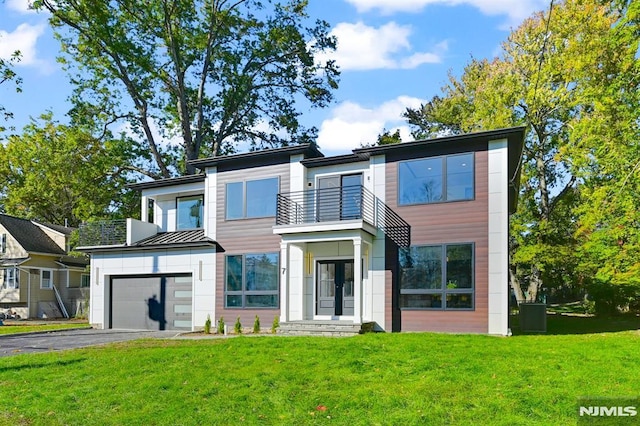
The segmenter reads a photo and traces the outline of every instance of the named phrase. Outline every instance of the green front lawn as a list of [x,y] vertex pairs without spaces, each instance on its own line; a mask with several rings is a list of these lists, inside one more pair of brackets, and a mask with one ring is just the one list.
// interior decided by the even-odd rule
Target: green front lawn
[[75,322],[55,323],[40,323],[16,321],[8,321],[4,320],[4,325],[0,326],[0,335],[30,332],[37,332],[57,330],[62,330],[72,328],[84,328],[82,327],[91,328],[86,321],[82,322],[73,321]]
[[269,336],[206,340],[148,340],[56,353],[14,356],[0,359],[0,424],[79,424],[157,424],[297,424],[331,423],[343,425],[399,424],[576,424],[577,398],[581,396],[614,397],[638,397],[640,370],[640,335],[637,330],[613,333],[562,335],[523,335],[506,338],[477,335],[409,334],[371,334],[348,338],[276,337]]

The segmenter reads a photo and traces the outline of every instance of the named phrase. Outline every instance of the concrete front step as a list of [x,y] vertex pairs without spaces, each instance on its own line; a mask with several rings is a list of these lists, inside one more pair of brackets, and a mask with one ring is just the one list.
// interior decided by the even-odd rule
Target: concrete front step
[[291,321],[293,322],[281,323],[277,333],[283,335],[310,335],[333,336],[352,336],[373,331],[374,322],[360,324],[356,324],[346,321]]

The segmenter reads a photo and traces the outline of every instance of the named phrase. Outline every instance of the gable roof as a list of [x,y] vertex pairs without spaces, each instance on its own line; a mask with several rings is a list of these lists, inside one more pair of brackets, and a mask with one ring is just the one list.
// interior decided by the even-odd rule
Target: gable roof
[[57,225],[49,223],[36,221],[32,221],[32,222],[39,226],[48,228],[49,229],[65,235],[71,235],[72,233],[76,228],[61,225]]
[[40,227],[29,220],[14,217],[2,214],[0,214],[0,224],[12,235],[25,251],[30,252],[61,255],[66,254],[64,250],[53,241]]

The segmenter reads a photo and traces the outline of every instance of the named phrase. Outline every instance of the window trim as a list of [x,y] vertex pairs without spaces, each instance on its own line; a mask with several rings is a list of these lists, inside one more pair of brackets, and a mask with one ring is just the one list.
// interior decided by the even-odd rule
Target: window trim
[[[281,186],[281,180],[279,175],[273,176],[256,179],[237,180],[225,182],[224,207],[224,215],[225,221],[230,221],[260,219],[275,217],[278,211],[274,211],[274,215],[256,216],[247,217],[247,183],[252,182],[275,179],[277,183],[276,196],[280,192]],[[238,184],[238,183],[242,184],[242,214],[240,217],[232,218],[228,218],[228,193],[229,195],[228,186],[230,184]],[[276,207],[277,199],[274,199],[274,206]]]
[[[398,161],[397,172],[396,200],[398,206],[410,206],[430,204],[435,204],[461,202],[473,201],[476,199],[475,166],[476,162],[475,151],[473,151],[460,153],[418,158],[408,160]],[[400,164],[427,160],[430,159],[440,159],[442,164],[442,200],[430,202],[417,202],[405,203],[401,202],[401,189],[400,168]],[[469,155],[470,153],[472,160],[471,168],[472,182],[472,196],[469,198],[450,200],[446,199],[447,195],[447,158],[464,155]]]
[[[224,256],[224,282],[223,280],[224,290],[223,295],[224,299],[223,306],[225,310],[250,310],[254,309],[259,310],[276,310],[280,308],[280,252],[273,252],[230,254]],[[276,273],[277,277],[277,286],[276,290],[246,290],[246,260],[247,256],[258,256],[261,255],[277,255],[277,261]],[[241,273],[242,277],[241,290],[236,290],[228,291],[227,289],[228,257],[242,256],[242,269]],[[269,295],[277,295],[277,301],[276,306],[268,307],[246,307],[246,295],[252,296]],[[242,298],[242,306],[227,306],[227,295],[236,296],[240,295]]]
[[[40,271],[40,289],[48,290],[52,290],[54,285],[53,273],[53,269],[47,268],[42,268]],[[50,276],[49,281],[49,286],[44,288],[43,283],[44,277],[43,279],[44,272],[49,272]]]
[[[178,231],[195,230],[204,228],[205,217],[204,206],[204,194],[196,194],[194,195],[188,195],[176,197],[175,200],[176,209],[175,212],[175,230]],[[202,216],[201,218],[202,226],[198,227],[188,228],[179,228],[179,201],[182,199],[187,199],[189,198],[200,198],[202,202]]]
[[[438,308],[436,307],[402,307],[399,297],[398,302],[400,310],[415,311],[449,311],[453,312],[464,311],[475,311],[476,305],[476,282],[475,278],[476,248],[474,242],[455,242],[451,243],[413,245],[409,248],[428,247],[440,247],[442,252],[441,263],[440,267],[442,283],[441,288],[437,289],[401,289],[401,278],[398,283],[399,296],[403,294],[415,295],[432,294],[441,295],[442,299],[442,306]],[[447,289],[447,283],[446,268],[447,264],[447,246],[471,245],[471,288]],[[448,294],[471,294],[471,308],[448,308],[446,305],[446,299]],[[400,273],[402,269],[398,258],[398,269]]]

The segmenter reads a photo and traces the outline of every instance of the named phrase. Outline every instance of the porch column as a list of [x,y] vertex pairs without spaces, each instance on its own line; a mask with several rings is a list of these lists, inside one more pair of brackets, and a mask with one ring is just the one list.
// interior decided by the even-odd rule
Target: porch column
[[354,251],[354,323],[358,324],[362,323],[362,297],[363,293],[362,284],[362,239],[358,237],[353,239]]
[[289,273],[288,256],[288,243],[282,241],[280,245],[281,250],[280,255],[280,269],[278,272],[280,275],[280,307],[281,311],[280,318],[280,323],[286,323],[289,319],[288,280]]

